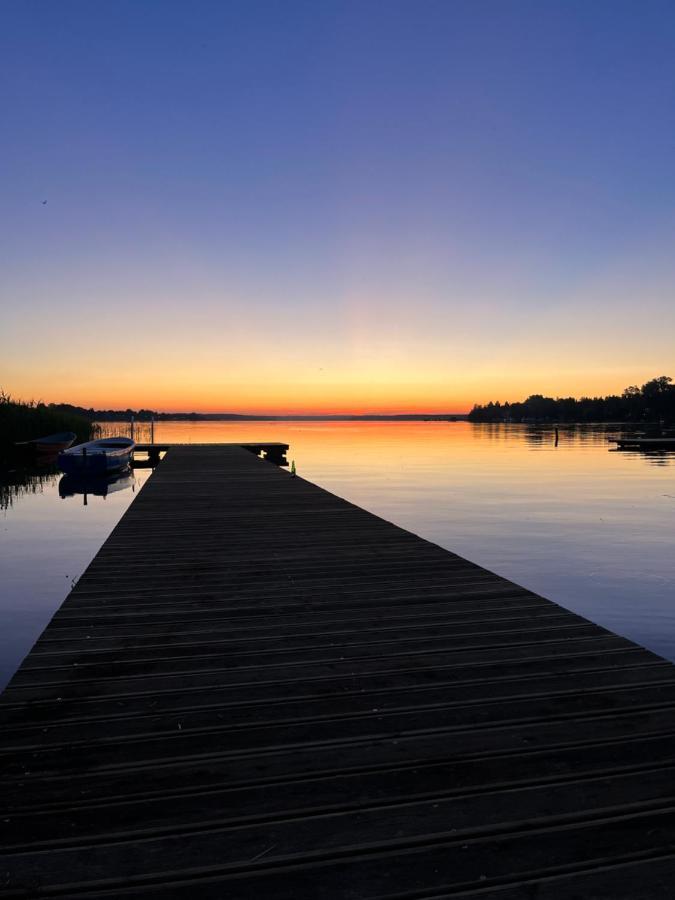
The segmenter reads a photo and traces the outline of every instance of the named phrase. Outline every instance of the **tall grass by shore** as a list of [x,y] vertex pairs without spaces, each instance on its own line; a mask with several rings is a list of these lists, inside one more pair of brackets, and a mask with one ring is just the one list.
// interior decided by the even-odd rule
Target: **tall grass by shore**
[[39,401],[23,401],[15,399],[0,390],[0,449],[4,455],[18,442],[32,439],[54,433],[69,431],[76,433],[78,442],[91,439],[96,433],[96,426],[85,417],[56,410]]

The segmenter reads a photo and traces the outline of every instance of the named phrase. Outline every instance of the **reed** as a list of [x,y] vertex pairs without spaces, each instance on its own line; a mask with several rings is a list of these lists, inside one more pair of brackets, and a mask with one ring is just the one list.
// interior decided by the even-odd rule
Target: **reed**
[[78,442],[92,439],[97,432],[97,426],[85,417],[54,409],[40,401],[24,401],[15,399],[0,389],[0,448],[5,452],[19,441],[29,440],[49,434],[65,431],[76,432]]

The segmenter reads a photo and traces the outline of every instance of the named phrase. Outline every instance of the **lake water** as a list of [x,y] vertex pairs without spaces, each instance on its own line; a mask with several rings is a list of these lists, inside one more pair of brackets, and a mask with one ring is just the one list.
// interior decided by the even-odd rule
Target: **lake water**
[[[198,423],[161,423],[155,426],[156,442],[197,442],[282,441],[290,444],[289,458],[295,461],[298,474],[393,522],[493,570],[675,661],[675,455],[611,451],[605,427],[561,427],[556,447],[553,428],[437,423],[202,422]],[[0,683],[9,678],[151,472],[139,468],[112,487],[107,496],[59,496],[69,490],[59,474],[46,474],[17,485],[17,475],[2,487],[0,530]]]

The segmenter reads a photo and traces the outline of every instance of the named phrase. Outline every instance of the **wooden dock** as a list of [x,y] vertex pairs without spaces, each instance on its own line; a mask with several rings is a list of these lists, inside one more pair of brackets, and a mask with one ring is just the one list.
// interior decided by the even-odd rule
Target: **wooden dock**
[[629,642],[236,446],[171,447],[21,666],[0,701],[4,854],[0,868],[0,897],[180,898],[184,900],[401,900],[475,897],[480,900],[670,900],[675,894],[675,667]]

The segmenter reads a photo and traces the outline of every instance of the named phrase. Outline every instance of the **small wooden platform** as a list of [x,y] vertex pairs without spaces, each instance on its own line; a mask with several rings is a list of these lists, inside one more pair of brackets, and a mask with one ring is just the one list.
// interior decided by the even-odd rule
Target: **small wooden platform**
[[4,856],[0,870],[1,897],[204,898],[235,900],[402,900],[474,897],[478,900],[670,900],[675,894],[675,666],[613,634],[236,447],[171,447],[20,668],[0,701]]
[[622,438],[612,438],[610,441],[617,444],[617,449],[657,450],[675,450],[675,437],[626,437]]

